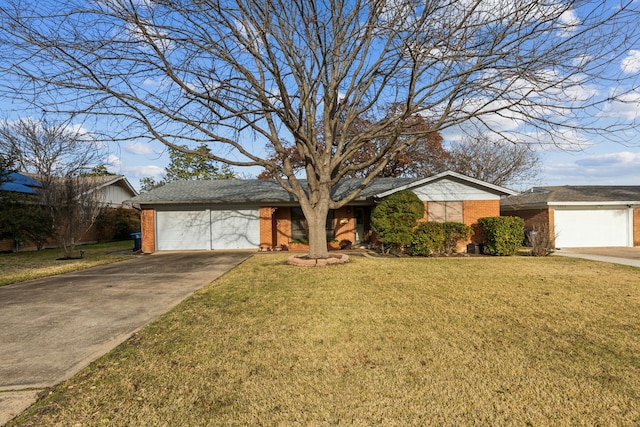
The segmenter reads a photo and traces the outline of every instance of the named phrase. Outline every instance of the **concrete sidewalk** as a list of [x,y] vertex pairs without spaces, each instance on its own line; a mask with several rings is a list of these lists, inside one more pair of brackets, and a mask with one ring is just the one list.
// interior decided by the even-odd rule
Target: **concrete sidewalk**
[[0,332],[0,425],[4,425],[32,404],[43,389],[53,386],[69,378],[92,362],[112,349],[150,322],[159,317],[197,290],[225,273],[252,255],[255,251],[189,252],[158,253],[77,272],[0,287],[0,316],[2,322]]
[[566,248],[555,251],[553,255],[586,259],[596,261],[606,262],[632,266],[635,267],[640,267],[640,247],[603,247],[601,248]]

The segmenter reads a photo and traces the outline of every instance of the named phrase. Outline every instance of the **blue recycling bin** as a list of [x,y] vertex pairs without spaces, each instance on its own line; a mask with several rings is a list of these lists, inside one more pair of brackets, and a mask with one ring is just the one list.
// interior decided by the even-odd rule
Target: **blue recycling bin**
[[132,238],[134,242],[134,247],[132,251],[137,252],[141,250],[141,239],[142,233],[140,232],[133,232],[135,233],[130,233],[130,237]]

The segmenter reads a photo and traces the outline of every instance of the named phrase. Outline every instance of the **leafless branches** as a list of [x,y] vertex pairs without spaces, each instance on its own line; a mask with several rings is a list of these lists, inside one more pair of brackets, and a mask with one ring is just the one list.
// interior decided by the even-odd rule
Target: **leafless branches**
[[[364,169],[370,171],[363,185],[426,132],[405,133],[407,119],[419,114],[432,124],[431,133],[461,126],[516,142],[524,140],[562,144],[571,132],[612,134],[636,124],[613,114],[616,104],[638,98],[637,74],[619,65],[621,60],[638,43],[637,14],[633,0],[623,0],[613,7],[609,1],[581,2],[486,0],[354,0],[155,0],[141,1],[119,0],[6,0],[0,8],[0,70],[11,75],[9,93],[18,93],[57,112],[91,114],[109,121],[122,132],[112,137],[148,137],[189,154],[197,154],[181,145],[195,147],[205,142],[211,147],[210,158],[236,166],[262,166],[286,189],[297,196],[307,216],[325,215],[327,209],[340,207],[357,196],[357,190],[340,200],[330,200],[330,189],[342,177]],[[282,159],[288,152],[281,140],[293,141],[304,162],[309,192],[302,187],[291,164],[275,165],[262,150],[266,143]],[[377,155],[360,164],[351,161],[376,138],[386,141]],[[367,130],[356,134],[348,132],[362,116],[377,118]],[[316,131],[316,122],[322,122],[321,138]],[[388,115],[388,105],[399,106]]]

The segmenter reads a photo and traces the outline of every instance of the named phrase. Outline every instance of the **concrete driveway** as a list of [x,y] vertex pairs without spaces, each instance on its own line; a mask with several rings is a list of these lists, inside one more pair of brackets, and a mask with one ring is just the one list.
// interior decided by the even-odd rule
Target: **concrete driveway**
[[564,248],[555,252],[554,255],[580,258],[598,261],[607,262],[640,267],[640,247],[595,247],[593,248]]
[[225,273],[252,255],[255,251],[164,252],[140,256],[125,261],[67,274],[0,287],[0,425],[4,425],[33,403],[42,389],[53,386],[67,379],[128,338],[136,331],[163,314],[197,290]]

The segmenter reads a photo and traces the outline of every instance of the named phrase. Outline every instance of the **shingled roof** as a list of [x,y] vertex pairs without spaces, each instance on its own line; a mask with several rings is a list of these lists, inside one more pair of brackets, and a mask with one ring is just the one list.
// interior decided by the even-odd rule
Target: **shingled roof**
[[[248,180],[234,179],[227,180],[193,181],[181,181],[170,183],[139,195],[130,201],[141,205],[150,204],[162,204],[195,203],[227,204],[274,203],[296,203],[296,198],[281,187],[275,180],[265,179],[252,179]],[[416,178],[376,178],[359,195],[359,200],[365,200],[392,189],[419,180]],[[344,179],[332,190],[332,198],[340,199],[362,184],[362,179]],[[306,180],[300,180],[301,184],[306,185]]]
[[549,186],[545,187],[535,187],[519,195],[507,197],[501,200],[501,208],[543,207],[551,205],[556,205],[566,203],[577,204],[581,203],[588,204],[604,203],[607,204],[617,203],[624,204],[640,204],[640,186]]

